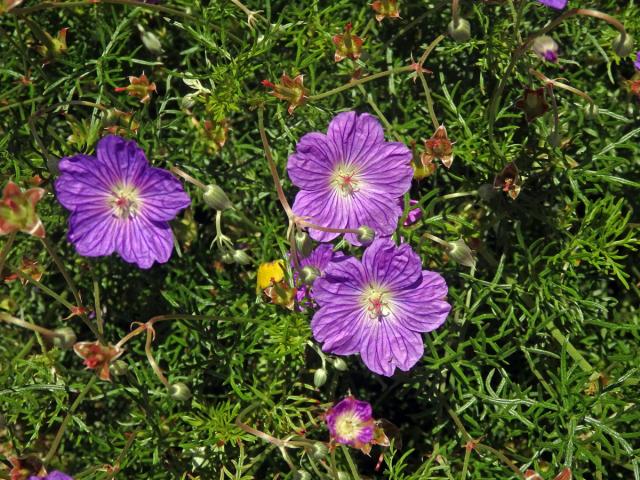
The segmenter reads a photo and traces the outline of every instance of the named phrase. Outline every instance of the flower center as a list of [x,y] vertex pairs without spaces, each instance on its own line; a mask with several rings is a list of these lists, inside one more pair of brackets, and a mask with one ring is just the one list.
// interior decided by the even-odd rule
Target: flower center
[[109,201],[113,214],[117,217],[123,219],[133,218],[140,210],[141,203],[138,190],[134,187],[130,185],[118,185],[113,188]]
[[371,286],[364,292],[363,302],[368,314],[371,319],[376,319],[380,321],[391,313],[389,305],[390,296],[388,292],[378,287]]
[[345,412],[336,420],[335,429],[338,436],[346,440],[351,440],[357,438],[359,433],[362,428],[362,421],[352,412]]
[[360,181],[358,178],[358,170],[355,166],[339,165],[335,170],[332,176],[331,183],[335,190],[344,197],[351,196],[359,190],[359,185]]

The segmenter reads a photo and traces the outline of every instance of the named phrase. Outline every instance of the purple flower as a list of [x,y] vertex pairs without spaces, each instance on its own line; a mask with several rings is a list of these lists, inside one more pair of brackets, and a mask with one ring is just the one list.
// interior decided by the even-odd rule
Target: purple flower
[[[335,258],[345,256],[340,252],[333,252],[333,245],[329,244],[321,244],[312,251],[309,256],[300,260],[300,269],[308,266],[316,269],[319,277],[323,276],[326,268]],[[311,290],[311,286],[307,285],[303,285],[296,291],[296,301],[302,306],[312,306],[313,295]],[[297,269],[293,269],[294,281],[298,283],[299,275]]]
[[447,290],[446,282],[438,273],[422,270],[420,259],[407,243],[398,247],[388,238],[381,238],[374,241],[365,251],[361,261],[351,257],[329,264],[323,278],[318,278],[314,284],[314,298],[320,307],[314,315],[311,325],[314,337],[317,341],[322,342],[324,351],[340,355],[359,354],[367,367],[374,372],[387,376],[393,375],[396,367],[404,371],[409,370],[422,357],[424,349],[421,332],[429,332],[441,326],[452,307],[445,301]]
[[52,471],[52,472],[45,476],[44,477],[34,476],[29,477],[29,480],[72,480],[74,479],[70,476],[66,474],[59,471]]
[[634,66],[636,70],[640,71],[640,52],[639,50],[636,54],[636,61],[634,62]]
[[555,9],[563,9],[566,7],[568,0],[536,0],[540,3],[546,6],[551,7]]
[[[402,210],[396,201],[410,188],[413,172],[410,164],[412,153],[403,143],[385,141],[382,127],[376,118],[368,114],[357,115],[355,111],[336,115],[329,125],[327,134],[314,132],[304,135],[297,144],[296,151],[288,158],[288,173],[294,185],[301,189],[296,196],[293,209],[298,216],[309,217],[310,222],[328,227],[356,229],[361,226],[371,227],[380,235],[390,235],[395,229]],[[310,229],[310,236],[317,241],[327,242],[336,238],[338,234]],[[360,245],[355,235],[349,232],[344,238],[353,245]]]
[[137,264],[141,268],[150,268],[154,262],[163,263],[169,261],[173,248],[173,235],[168,222],[189,205],[190,201],[180,182],[167,171],[149,165],[144,153],[134,141],[129,141],[117,136],[107,136],[100,140],[96,149],[96,157],[80,154],[62,159],[59,164],[61,174],[55,183],[56,194],[61,204],[71,212],[68,237],[80,255],[92,257],[109,255],[116,251],[126,262]]
[[353,446],[358,448],[373,441],[374,437],[374,421],[372,417],[372,408],[370,404],[366,402],[357,400],[352,396],[348,396],[335,405],[326,413],[325,418],[332,439],[338,443]]
[[[421,208],[410,209],[407,215],[407,217],[403,223],[403,226],[407,227],[412,225],[422,218],[422,212]],[[409,199],[409,206],[411,207],[416,205],[419,203],[417,200]],[[400,198],[399,203],[402,209],[404,207],[404,200]]]

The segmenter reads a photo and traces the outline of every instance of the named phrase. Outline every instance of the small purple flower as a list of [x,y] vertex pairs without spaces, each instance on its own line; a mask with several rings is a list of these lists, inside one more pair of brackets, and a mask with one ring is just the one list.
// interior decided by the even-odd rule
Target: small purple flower
[[[330,123],[326,134],[315,132],[304,135],[297,144],[296,151],[288,158],[288,173],[294,185],[301,189],[296,196],[292,210],[299,216],[308,217],[310,222],[328,227],[356,229],[361,226],[371,227],[379,235],[390,235],[395,229],[402,210],[396,201],[410,188],[413,172],[410,164],[412,156],[411,152],[403,143],[385,141],[382,127],[376,118],[366,113],[359,115],[354,112],[346,112],[335,116]],[[339,234],[310,229],[310,236],[317,241],[326,242],[333,240]],[[360,245],[354,233],[345,234],[345,240],[354,245]]]
[[372,406],[367,402],[357,400],[352,396],[348,396],[335,405],[327,412],[325,417],[331,437],[335,442],[360,448],[364,445],[373,441],[374,437],[374,421],[372,417]]
[[29,480],[72,480],[74,479],[70,476],[66,474],[59,471],[52,471],[52,472],[45,476],[44,477],[34,476],[29,477]]
[[[407,227],[413,225],[422,218],[422,212],[421,208],[417,208],[413,209],[410,209],[404,222],[403,221],[403,226]],[[410,199],[409,202],[409,206],[412,207],[420,203],[416,200]],[[404,200],[400,198],[399,203],[402,209],[404,207]]]
[[546,35],[537,36],[530,48],[543,60],[553,63],[557,63],[558,59],[558,52],[559,48],[557,43],[554,39]]
[[640,52],[639,50],[636,54],[636,61],[634,62],[634,66],[636,70],[640,71]]
[[189,206],[190,200],[179,181],[167,171],[150,166],[144,153],[136,143],[111,134],[100,140],[96,149],[96,157],[80,154],[62,159],[59,164],[61,174],[55,183],[56,195],[61,204],[71,212],[68,237],[80,255],[92,257],[109,255],[116,251],[126,262],[137,264],[141,268],[150,268],[154,262],[163,263],[169,261],[173,248],[173,237],[169,222],[182,210]]
[[397,247],[388,237],[375,240],[365,251],[361,261],[351,257],[329,264],[323,277],[314,282],[314,298],[320,307],[314,315],[311,323],[314,339],[323,343],[322,350],[339,355],[359,354],[366,366],[373,372],[387,376],[393,375],[396,367],[407,372],[423,355],[424,347],[421,333],[434,330],[444,322],[451,308],[446,301],[447,287],[445,280],[437,273],[421,269],[421,260],[407,243]]
[[568,0],[536,0],[540,3],[546,6],[556,9],[563,9],[566,7]]

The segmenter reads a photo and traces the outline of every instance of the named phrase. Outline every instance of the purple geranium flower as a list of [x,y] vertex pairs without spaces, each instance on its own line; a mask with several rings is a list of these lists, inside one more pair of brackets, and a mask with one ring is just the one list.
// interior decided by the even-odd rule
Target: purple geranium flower
[[66,474],[59,471],[52,471],[52,472],[45,476],[44,477],[34,476],[29,477],[29,480],[72,480],[74,479],[70,476]]
[[352,396],[348,396],[335,405],[326,413],[325,418],[332,439],[338,443],[355,447],[360,448],[365,444],[372,442],[374,437],[374,421],[372,417],[372,406],[367,402],[357,400]]
[[374,372],[387,376],[393,375],[396,367],[404,371],[408,370],[422,357],[424,348],[421,332],[429,332],[439,327],[445,320],[451,307],[445,300],[447,289],[445,281],[438,273],[422,270],[421,260],[407,243],[398,247],[388,238],[381,238],[374,241],[365,251],[361,261],[351,257],[329,264],[323,277],[314,282],[314,298],[320,307],[314,315],[311,325],[315,339],[323,344],[324,351],[340,355],[359,354],[367,367]]
[[107,136],[100,140],[96,149],[96,157],[80,154],[62,159],[59,164],[61,174],[55,183],[56,194],[61,204],[71,212],[68,237],[80,255],[92,257],[108,255],[116,251],[125,261],[136,264],[141,268],[150,268],[154,262],[163,263],[169,261],[173,248],[173,237],[169,223],[179,212],[189,206],[190,200],[179,181],[167,171],[149,165],[144,153],[134,141],[129,141],[117,136]]
[[634,66],[636,70],[640,71],[640,52],[639,50],[636,54],[636,61],[634,62]]
[[[338,114],[331,122],[327,134],[316,132],[305,134],[297,144],[296,151],[288,158],[288,173],[293,183],[301,189],[296,196],[293,209],[298,216],[307,217],[313,223],[328,227],[356,229],[361,226],[370,226],[380,235],[390,235],[395,229],[402,210],[396,201],[410,188],[413,172],[410,164],[412,153],[403,143],[385,141],[382,127],[376,118],[368,114],[357,115],[354,111]],[[337,237],[339,233],[332,233],[310,229],[310,236],[317,241],[327,242]],[[360,245],[355,234],[345,234],[345,240],[354,245]]]
[[568,0],[536,0],[540,3],[549,7],[551,7],[557,9],[563,9],[566,7]]

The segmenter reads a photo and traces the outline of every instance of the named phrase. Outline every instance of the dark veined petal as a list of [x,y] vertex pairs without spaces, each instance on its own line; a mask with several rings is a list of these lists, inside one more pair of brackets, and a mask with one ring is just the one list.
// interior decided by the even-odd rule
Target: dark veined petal
[[165,222],[155,222],[146,218],[145,216],[140,215],[131,221],[127,221],[121,230],[117,245],[117,250],[120,256],[127,262],[137,264],[139,268],[146,269],[151,267],[154,262],[161,263],[166,263],[170,258],[173,248],[173,236],[169,225]]
[[406,329],[399,325],[395,325],[383,320],[372,326],[369,330],[369,334],[364,340],[360,355],[366,366],[373,372],[386,376],[392,376],[397,368],[407,372],[422,357],[424,350],[423,340],[420,334]]
[[362,259],[365,268],[378,283],[395,292],[402,289],[413,286],[422,279],[422,271],[421,260],[408,244],[402,244],[398,248],[390,238],[385,238],[381,239],[377,239],[366,249]]
[[107,171],[111,178],[136,185],[140,176],[150,166],[142,149],[132,140],[127,140],[121,137],[113,135],[108,135],[100,140],[96,148],[96,154],[101,167]]
[[145,216],[150,219],[156,221],[168,221],[173,219],[182,210],[190,206],[191,201],[189,197],[186,193],[180,181],[169,172],[158,168],[149,168],[141,177],[139,181],[138,186]]

